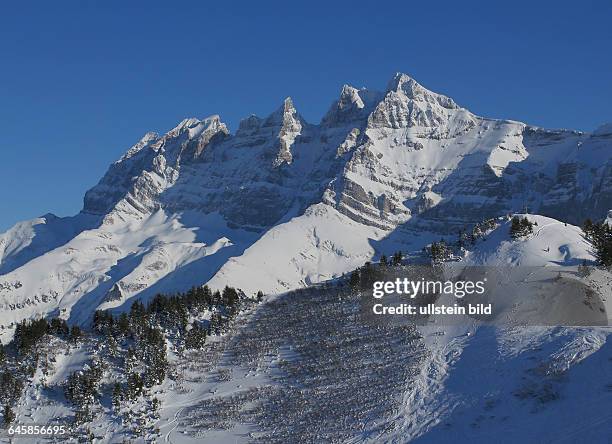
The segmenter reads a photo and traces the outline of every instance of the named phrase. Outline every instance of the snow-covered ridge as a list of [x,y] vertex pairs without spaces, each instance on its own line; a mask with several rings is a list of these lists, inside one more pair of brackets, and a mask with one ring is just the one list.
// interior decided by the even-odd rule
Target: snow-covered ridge
[[[18,422],[50,423],[72,417],[79,408],[59,395],[70,373],[91,367],[94,359],[111,365],[102,368],[101,402],[92,401],[93,416],[78,433],[93,433],[98,440],[113,442],[129,437],[146,436],[148,440],[175,442],[248,442],[257,437],[263,441],[416,442],[520,442],[526,439],[601,442],[610,434],[609,363],[611,356],[608,327],[556,328],[533,327],[497,328],[481,325],[475,318],[453,327],[437,322],[413,330],[373,327],[358,316],[360,297],[338,282],[289,293],[247,306],[224,334],[208,337],[203,349],[190,351],[175,346],[177,338],[168,339],[167,355],[174,371],[144,395],[121,400],[113,409],[107,407],[114,382],[125,380],[125,371],[109,336],[89,336],[73,344],[64,337],[46,336],[37,349],[41,361],[15,408]],[[594,259],[579,228],[547,217],[527,214],[534,227],[533,233],[516,240],[509,237],[510,219],[498,217],[468,249],[464,263],[474,265],[537,265],[555,274],[560,268],[568,279],[580,280],[605,297],[610,308],[611,274],[603,269],[592,269],[589,276],[578,277],[573,262]],[[209,247],[206,239],[192,240],[197,234],[158,211],[146,223],[119,226],[105,237],[156,252],[156,256],[143,256],[138,272],[163,270],[167,260],[194,263],[228,249],[226,238]],[[308,239],[296,238],[281,225],[267,238],[268,247],[277,254],[279,242],[289,251],[300,249],[304,254],[300,266],[308,262],[304,247],[312,243],[325,252],[325,271],[342,265],[344,261],[330,262],[334,253],[348,259],[363,247],[363,238],[381,233],[362,233],[356,223],[321,204],[307,210],[300,221]],[[260,277],[262,283],[276,278],[272,271],[287,259],[282,254],[263,256],[247,252],[243,255],[264,261],[268,275]],[[101,308],[113,308],[132,283],[127,280],[114,284]],[[203,226],[223,225],[222,217],[198,221]],[[257,278],[248,266],[232,276]],[[337,245],[348,241],[356,251],[340,251]],[[76,315],[87,313],[78,302],[72,311]],[[125,355],[129,342],[122,341],[120,356]],[[116,273],[130,269],[123,260]],[[206,310],[201,319],[211,316]]]
[[432,92],[407,75],[396,74],[383,92],[345,85],[319,124],[307,123],[289,97],[268,117],[249,116],[232,135],[219,116],[186,119],[166,134],[148,133],[111,166],[100,182],[85,194],[82,213],[72,218],[34,220],[17,226],[0,236],[0,301],[6,308],[0,323],[10,331],[11,322],[39,314],[57,313],[74,320],[85,320],[96,307],[122,306],[136,297],[147,297],[157,291],[181,290],[210,281],[214,286],[235,285],[250,293],[259,290],[277,293],[336,277],[383,253],[418,251],[432,240],[455,236],[459,230],[487,218],[525,210],[577,225],[587,218],[604,219],[612,207],[612,140],[605,126],[591,135],[569,130],[547,130],[508,120],[494,120],[477,116],[443,95]]

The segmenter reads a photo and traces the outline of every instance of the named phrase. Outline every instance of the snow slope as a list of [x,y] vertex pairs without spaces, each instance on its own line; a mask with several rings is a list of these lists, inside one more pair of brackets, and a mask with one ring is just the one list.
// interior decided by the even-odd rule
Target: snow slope
[[[227,334],[209,338],[204,350],[181,353],[169,352],[173,375],[150,392],[161,402],[156,414],[145,399],[139,399],[128,406],[144,425],[143,439],[158,442],[185,443],[285,442],[500,443],[528,442],[607,443],[612,433],[611,327],[506,327],[483,325],[473,319],[451,326],[438,321],[415,330],[372,327],[359,318],[359,297],[334,286],[338,280],[327,285],[312,285],[304,290],[266,297],[266,301],[241,314]],[[588,276],[576,277],[574,260],[593,260],[578,228],[547,217],[529,214],[528,219],[539,224],[533,234],[517,241],[509,238],[509,221],[500,217],[498,226],[472,245],[460,265],[502,265],[514,270],[527,263],[579,278],[607,301],[612,301],[612,275],[604,269],[594,269]],[[62,398],[59,388],[69,373],[82,367],[104,344],[69,345],[60,341],[49,344],[44,352],[53,355],[51,370],[45,381],[49,388],[42,389],[43,374],[39,369],[16,409],[18,421],[44,423],[73,415],[73,411]],[[136,424],[118,419],[105,395],[87,428],[102,442],[121,442]],[[173,244],[195,234],[160,212],[148,227],[145,221],[138,228],[152,235],[151,227],[172,226]],[[336,224],[352,227],[345,217],[333,212],[323,215],[330,230],[338,229]],[[310,248],[311,244],[327,240],[325,231],[287,250]],[[280,225],[274,233],[284,245],[296,240]],[[268,267],[280,267],[287,256],[266,257]],[[300,224],[309,224],[316,215],[310,213],[296,218]],[[352,241],[350,237],[337,240],[342,243]],[[324,252],[318,259],[327,260]]]
[[[225,258],[239,253],[250,240],[254,234],[228,228],[222,218],[213,214],[206,216],[197,213],[198,227],[184,226],[177,216],[168,216],[163,210],[159,210],[141,219],[102,225],[98,228],[84,231],[63,245],[29,261],[23,266],[4,276],[5,286],[0,288],[3,324],[9,325],[22,319],[44,315],[57,315],[76,323],[86,323],[90,321],[93,307],[110,308],[121,305],[132,295],[151,296],[158,292],[183,291],[206,282],[213,274],[203,275],[200,270],[206,269],[206,262],[211,261],[213,270]],[[190,219],[188,215],[182,215],[185,221]],[[39,276],[39,280],[33,280],[30,276]],[[171,283],[165,280],[172,274]],[[225,236],[231,236],[232,242]]]
[[[611,327],[567,327],[491,326],[467,317],[464,323],[450,326],[435,326],[435,322],[420,329],[430,354],[413,386],[406,394],[404,404],[404,423],[392,440],[396,442],[434,443],[459,442],[484,443],[493,441],[506,443],[521,442],[582,442],[607,443],[612,435],[612,417],[609,412],[612,404],[610,362],[612,358]],[[602,269],[593,269],[588,276],[579,277],[576,273],[576,263],[594,263],[592,253],[579,228],[547,217],[529,214],[525,216],[537,224],[532,235],[514,241],[509,236],[509,221],[502,219],[500,225],[469,250],[462,264],[507,267],[507,274],[522,267],[545,267],[553,277],[559,273],[568,279],[579,280],[595,291],[602,299],[608,314],[612,312],[612,274]],[[521,295],[514,295],[519,306]],[[545,305],[538,310],[548,310]]]
[[533,234],[517,240],[510,239],[510,220],[506,219],[482,241],[477,242],[477,248],[467,254],[465,258],[466,263],[472,265],[503,266],[509,265],[520,266],[575,266],[585,261],[592,264],[595,260],[592,251],[592,247],[585,238],[581,228],[551,218],[538,215],[522,214],[517,214],[516,217],[525,217],[534,224]]

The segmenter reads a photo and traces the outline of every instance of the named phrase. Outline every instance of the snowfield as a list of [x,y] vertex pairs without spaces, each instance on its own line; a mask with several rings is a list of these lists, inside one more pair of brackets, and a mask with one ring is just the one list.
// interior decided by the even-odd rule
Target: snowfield
[[[212,336],[201,351],[170,352],[171,376],[150,391],[162,403],[154,415],[145,396],[130,407],[132,420],[119,422],[105,398],[86,429],[102,442],[120,442],[128,436],[142,436],[151,441],[179,443],[290,442],[479,442],[545,441],[606,443],[612,435],[610,408],[612,397],[610,327],[558,327],[494,326],[466,317],[465,322],[449,325],[435,319],[423,327],[374,327],[361,319],[359,298],[337,279],[271,297],[242,313],[222,336]],[[509,221],[505,218],[466,252],[464,259],[452,265],[503,264],[519,271],[524,262],[580,280],[600,295],[609,314],[612,297],[612,273],[592,266],[589,276],[576,277],[574,260],[594,261],[579,229],[543,216],[526,215],[537,224],[532,235],[513,241],[509,236]],[[39,370],[26,390],[16,411],[18,421],[53,422],[70,418],[73,413],[62,396],[61,386],[68,376],[106,348],[101,344],[72,345],[54,342],[44,349],[54,363],[46,377]]]
[[545,216],[517,214],[518,217],[527,217],[534,225],[533,234],[516,242],[510,238],[510,222],[506,220],[502,225],[488,235],[485,240],[478,245],[478,249],[467,254],[465,260],[472,265],[478,265],[549,266],[576,266],[585,261],[590,263],[594,260],[592,252],[592,247],[585,238],[581,228]]

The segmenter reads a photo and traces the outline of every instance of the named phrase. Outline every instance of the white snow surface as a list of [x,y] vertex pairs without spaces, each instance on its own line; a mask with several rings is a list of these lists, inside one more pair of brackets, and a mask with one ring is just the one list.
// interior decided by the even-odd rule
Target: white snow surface
[[[396,425],[384,432],[367,429],[347,442],[438,443],[590,442],[605,444],[612,435],[610,386],[612,351],[609,327],[494,327],[471,319],[460,325],[450,326],[435,322],[420,329],[427,352],[416,373],[407,380],[390,381],[394,395],[399,395],[400,402],[393,416],[385,419]],[[159,418],[151,420],[159,430],[158,442],[187,443],[197,442],[214,443],[250,442],[259,431],[254,424],[237,421],[226,428],[202,429],[197,436],[198,423],[189,423],[191,415],[216,400],[229,399],[254,389],[277,384],[265,367],[274,368],[279,362],[299,359],[291,352],[292,344],[285,344],[281,350],[266,352],[265,363],[249,368],[231,365],[230,351],[223,352],[221,359],[211,367],[194,355],[185,362],[171,353],[170,359],[181,369],[181,384],[169,380],[152,390],[161,403]],[[521,215],[537,223],[533,234],[519,240],[509,238],[509,220],[500,217],[498,226],[470,248],[461,265],[499,265],[517,269],[521,265],[540,266],[571,275],[576,270],[575,261],[592,261],[593,257],[578,228],[540,215]],[[17,411],[18,420],[42,423],[71,413],[60,400],[41,396],[38,384],[42,375],[38,371],[34,381],[27,389]],[[82,367],[94,352],[92,348],[49,344],[57,357],[47,382],[51,384],[65,379],[69,373]],[[89,427],[103,442],[120,442],[125,428],[117,421],[112,421],[106,408],[99,408],[99,413]],[[177,225],[176,221],[160,212],[155,215],[156,220],[143,221],[138,227],[144,239],[154,231],[160,237],[159,226],[173,226],[173,245],[193,235],[193,231]],[[607,310],[612,309],[612,274],[602,269],[593,269],[588,277],[580,278],[605,299]],[[312,243],[327,241],[323,231],[294,246],[288,245],[287,251],[310,249]],[[247,321],[256,313],[246,312],[237,327],[258,341],[261,332],[252,330]],[[333,212],[319,216],[327,218],[325,226],[333,231],[336,223],[351,226],[341,216]],[[285,232],[282,225],[268,236],[278,236],[283,243],[298,242]],[[308,225],[315,214],[308,212],[286,224]],[[188,262],[194,256],[206,258],[205,252],[192,252],[175,254]],[[305,326],[316,322],[308,310],[301,310],[297,315],[303,317]],[[269,266],[279,267],[288,257],[266,258]],[[238,274],[250,258],[248,248],[243,257],[245,262],[232,265]],[[214,377],[220,369],[232,375],[227,381],[219,381]],[[133,409],[148,418],[147,405],[137,403]],[[211,339],[232,344],[232,336]],[[123,235],[132,234],[129,226],[123,226]],[[355,423],[347,427],[356,430],[364,423]],[[297,332],[282,332],[291,338]],[[329,260],[323,252],[318,260]],[[323,204],[317,211],[327,211]],[[325,264],[333,270],[334,262]],[[346,410],[356,407],[346,403]]]
[[494,230],[486,236],[484,240],[478,242],[476,249],[466,254],[465,263],[472,265],[503,266],[577,266],[585,260],[590,263],[594,261],[592,246],[585,238],[581,228],[545,216],[526,214],[515,214],[521,218],[525,217],[534,224],[533,233],[517,240],[510,239],[510,220],[506,219]]

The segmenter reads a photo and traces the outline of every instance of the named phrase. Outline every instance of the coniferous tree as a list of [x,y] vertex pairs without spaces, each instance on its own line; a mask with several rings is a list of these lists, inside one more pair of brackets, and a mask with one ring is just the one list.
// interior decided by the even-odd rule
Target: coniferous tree
[[128,376],[127,381],[127,385],[126,394],[128,399],[133,400],[140,396],[144,391],[144,385],[143,378],[137,373],[132,372]]
[[216,306],[221,305],[221,294],[218,289],[212,294],[211,299],[211,310],[213,306]]
[[116,324],[117,330],[121,336],[126,336],[129,334],[130,330],[130,325],[128,316],[125,312],[120,314]]
[[136,356],[136,350],[132,347],[128,347],[125,360],[124,363],[124,369],[126,373],[130,373],[134,369],[138,362],[138,360]]
[[145,366],[145,372],[143,376],[144,382],[147,387],[162,383],[165,378],[168,362],[166,356],[166,345],[164,336],[160,330],[156,328],[147,328],[143,336],[138,342],[138,346],[137,354],[142,360]]
[[451,251],[443,239],[438,242],[433,242],[430,247],[429,251],[431,260],[433,264],[438,264],[450,258],[451,256]]
[[360,274],[359,270],[354,270],[351,274],[349,281],[349,285],[351,289],[351,290],[355,291],[359,289],[360,283]]
[[238,301],[239,297],[238,293],[234,288],[227,286],[226,286],[223,291],[222,296],[222,304],[230,307],[235,305]]
[[594,225],[591,219],[587,218],[584,222],[582,228],[582,229],[585,234],[587,238],[591,237],[593,233]]
[[15,419],[15,414],[9,404],[8,404],[4,406],[3,415],[3,420],[5,427],[8,427]]
[[532,223],[525,217],[521,219],[520,224],[522,232],[524,236],[532,233],[533,231],[533,223]]
[[387,257],[383,254],[382,254],[380,258],[380,266],[385,267],[388,265]]
[[610,227],[608,223],[597,223],[592,225],[592,226],[587,237],[594,249],[594,254],[598,263],[599,264],[607,267],[612,265],[612,227]]
[[185,344],[186,348],[191,349],[198,349],[202,348],[205,344],[206,338],[206,330],[200,327],[199,322],[193,321],[191,329],[187,333],[185,339]]
[[17,401],[21,395],[23,388],[24,384],[22,380],[10,370],[5,370],[0,376],[0,401],[2,402],[11,403]]
[[73,325],[70,330],[70,340],[74,343],[76,343],[82,336],[82,332],[79,326],[75,325]]
[[526,217],[520,218],[518,216],[514,216],[511,221],[510,236],[514,239],[518,239],[525,236],[530,235],[533,231],[533,224]]
[[146,310],[143,303],[137,300],[132,303],[130,310],[129,317],[130,331],[136,335],[140,335],[146,325],[148,318]]
[[59,335],[64,335],[64,336],[69,334],[69,328],[65,320],[64,319],[56,318],[52,318],[50,322],[49,323],[49,331],[54,334]]
[[103,366],[101,362],[93,360],[88,367],[83,370],[74,372],[69,376],[64,389],[65,397],[74,404],[81,409],[95,402],[100,397],[99,389],[99,385],[103,375]]
[[154,412],[156,412],[159,410],[161,403],[161,401],[156,397],[154,397],[151,402],[151,407]]
[[113,387],[112,398],[112,404],[115,411],[118,411],[120,407],[122,399],[123,399],[123,392],[120,384],[119,383],[115,383]]
[[393,256],[392,259],[392,264],[393,266],[397,266],[401,265],[403,257],[402,253],[401,251],[397,251]]
[[24,354],[30,351],[33,346],[37,344],[42,337],[49,332],[49,325],[45,318],[31,321],[25,320],[17,324],[14,336],[15,343],[20,354]]
[[360,275],[361,279],[360,285],[362,289],[366,289],[371,288],[375,280],[375,273],[371,263],[368,260],[361,269]]
[[511,221],[510,234],[510,236],[514,239],[518,239],[521,235],[522,229],[520,221],[520,217],[514,216]]
[[80,407],[76,410],[74,420],[75,424],[80,425],[90,421],[94,418],[89,407],[89,405],[85,405],[81,407]]
[[113,357],[117,357],[119,354],[119,345],[115,337],[115,335],[111,334],[109,335],[108,335],[106,340],[106,344],[109,354]]

